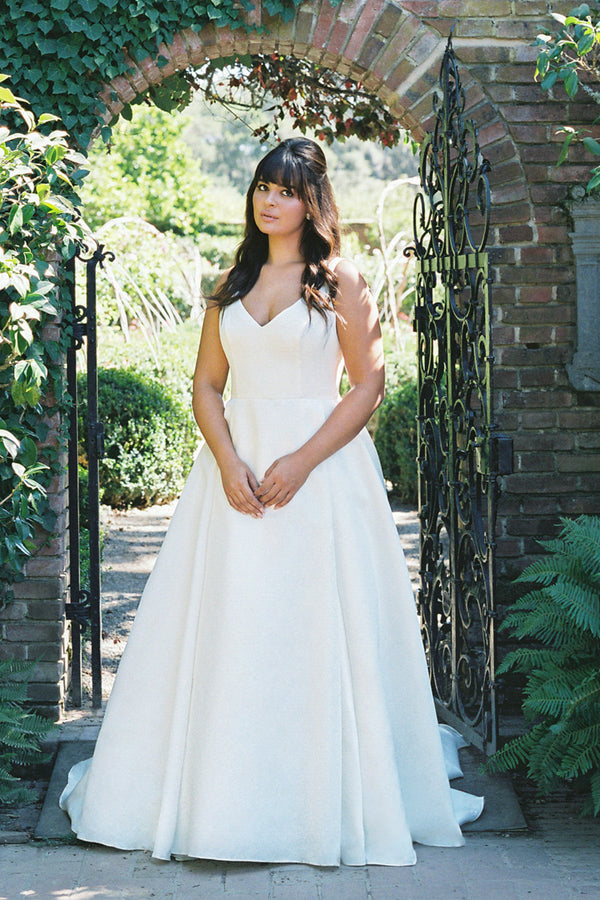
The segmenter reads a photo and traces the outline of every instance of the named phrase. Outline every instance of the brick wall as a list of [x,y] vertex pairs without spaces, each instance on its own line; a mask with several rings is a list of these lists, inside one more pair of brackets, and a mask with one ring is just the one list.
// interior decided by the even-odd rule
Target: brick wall
[[[159,49],[170,62],[160,69],[150,57],[135,65],[132,75],[115,79],[102,94],[110,117],[152,84],[189,65],[200,65],[206,58],[276,50],[310,58],[358,78],[379,94],[418,140],[431,124],[432,99],[446,38],[454,25],[454,45],[466,94],[468,115],[478,123],[481,148],[492,163],[493,227],[489,242],[494,284],[496,371],[495,415],[502,430],[514,436],[515,472],[505,478],[500,506],[498,547],[500,576],[512,577],[537,550],[536,539],[552,535],[560,515],[597,512],[600,507],[600,394],[575,392],[565,370],[574,353],[576,332],[575,277],[569,233],[570,187],[585,180],[591,160],[575,149],[567,166],[555,167],[562,139],[556,129],[563,122],[576,126],[588,123],[597,115],[597,107],[568,99],[560,87],[550,96],[533,83],[536,34],[551,22],[547,3],[540,0],[416,0],[346,0],[334,9],[327,0],[303,3],[293,21],[283,24],[262,14],[259,1],[252,21],[267,24],[268,33],[252,34],[209,27],[198,33],[189,30],[176,35],[171,45]],[[572,0],[551,4],[556,11],[568,13]],[[29,605],[35,599],[24,596],[18,601]]]
[[[30,676],[28,695],[41,712],[53,719],[58,719],[63,711],[68,684],[68,629],[65,613],[67,597],[67,453],[59,449],[59,462],[60,474],[54,477],[49,489],[51,507],[56,514],[55,534],[40,532],[37,537],[38,552],[27,562],[25,570],[26,579],[14,585],[14,600],[0,612],[0,658],[26,660],[35,663]],[[48,419],[49,430],[47,445],[58,445],[58,418]]]

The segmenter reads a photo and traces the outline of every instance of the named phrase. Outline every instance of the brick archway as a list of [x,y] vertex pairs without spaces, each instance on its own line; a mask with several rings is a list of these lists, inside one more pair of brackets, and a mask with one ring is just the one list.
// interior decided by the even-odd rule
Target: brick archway
[[[324,0],[302,5],[293,21],[284,24],[263,14],[260,2],[251,18],[252,23],[266,26],[265,33],[255,34],[208,27],[199,32],[187,29],[175,35],[170,45],[160,45],[156,58],[147,57],[138,63],[131,61],[132,71],[127,77],[119,76],[108,84],[100,97],[107,107],[106,122],[118,115],[124,106],[169,76],[190,66],[196,67],[211,59],[239,54],[280,52],[312,60],[361,81],[385,101],[406,130],[419,142],[432,122],[433,93],[438,89],[439,69],[450,28],[455,27],[454,47],[461,66],[461,75],[466,96],[466,114],[477,122],[482,150],[494,167],[493,202],[499,213],[491,243],[500,247],[512,243],[512,234],[499,225],[525,226],[533,219],[533,203],[517,145],[495,101],[483,87],[493,68],[476,65],[473,38],[460,36],[476,30],[477,20],[459,17],[456,10],[465,4],[417,2],[393,3],[382,0],[348,0],[336,8]],[[431,17],[431,8],[448,6],[448,17]],[[483,4],[489,6],[510,8],[510,3]],[[167,59],[167,65],[158,66],[158,54]]]
[[[494,283],[495,406],[500,427],[514,438],[515,473],[505,478],[499,512],[498,552],[500,577],[507,579],[517,574],[538,550],[537,540],[553,535],[559,516],[596,513],[600,505],[600,421],[598,396],[576,390],[569,381],[568,366],[576,349],[576,282],[570,238],[569,186],[587,180],[591,162],[573,152],[569,164],[556,168],[562,139],[556,125],[585,126],[596,117],[596,106],[567,98],[561,88],[545,95],[533,81],[536,35],[551,25],[545,0],[439,0],[345,0],[333,9],[328,0],[306,0],[287,24],[268,17],[257,0],[251,24],[266,26],[262,33],[208,27],[197,33],[191,29],[180,32],[153,57],[132,65],[132,73],[108,83],[101,96],[107,107],[107,120],[147,89],[177,71],[211,58],[274,51],[305,57],[360,79],[383,99],[418,141],[429,127],[443,49],[451,29],[465,93],[467,114],[478,125],[481,148],[492,164],[493,220],[489,243]],[[48,616],[49,600],[56,598],[56,620],[35,622],[37,614],[27,612],[27,634],[15,627],[11,645],[24,644],[15,654],[38,659],[36,648],[44,640],[44,671],[32,689],[33,698],[59,712],[64,698],[66,661],[64,615],[66,582],[65,533],[56,535],[47,556],[31,561],[27,581],[16,586],[15,595],[31,610],[45,597],[43,616]],[[66,520],[64,484],[57,482],[53,504],[62,523]],[[568,14],[572,1],[556,0],[554,10]],[[158,54],[167,58],[167,64],[159,68]]]

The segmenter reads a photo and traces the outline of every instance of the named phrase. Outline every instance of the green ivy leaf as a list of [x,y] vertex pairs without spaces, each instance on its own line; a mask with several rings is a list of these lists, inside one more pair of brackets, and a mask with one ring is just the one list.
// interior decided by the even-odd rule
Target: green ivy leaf
[[582,138],[582,142],[588,151],[596,156],[600,156],[600,143],[596,140],[591,137],[587,136]]
[[578,87],[578,78],[577,71],[573,68],[568,74],[565,80],[565,89],[568,95],[572,98],[577,93]]
[[20,442],[13,433],[5,429],[0,429],[0,439],[7,453],[12,457],[16,457],[20,446]]
[[22,209],[18,204],[14,204],[8,216],[8,232],[12,235],[21,230],[23,225],[23,216]]

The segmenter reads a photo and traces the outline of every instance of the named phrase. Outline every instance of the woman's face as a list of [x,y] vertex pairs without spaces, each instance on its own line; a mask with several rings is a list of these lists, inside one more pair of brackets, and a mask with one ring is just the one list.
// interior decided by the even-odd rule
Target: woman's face
[[268,235],[283,237],[293,235],[301,231],[306,217],[307,209],[304,203],[293,189],[280,184],[271,182],[259,181],[253,193],[253,209],[255,222],[260,231]]

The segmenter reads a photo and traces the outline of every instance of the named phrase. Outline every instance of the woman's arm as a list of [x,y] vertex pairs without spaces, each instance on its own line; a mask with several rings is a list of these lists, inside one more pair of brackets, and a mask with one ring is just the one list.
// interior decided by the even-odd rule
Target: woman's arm
[[224,414],[223,393],[228,375],[229,365],[221,343],[219,331],[220,308],[215,304],[206,309],[193,381],[193,412],[200,429],[219,466],[224,489],[230,505],[241,512],[260,517],[263,512],[263,505],[253,494],[259,484],[253,472],[238,456],[235,450]]
[[319,430],[297,451],[275,461],[269,468],[256,494],[266,506],[280,507],[289,502],[315,467],[354,438],[362,429],[383,398],[385,382],[383,348],[377,307],[364,280],[354,265],[343,259],[335,269],[338,280],[338,293],[336,301],[338,335],[351,387]]

